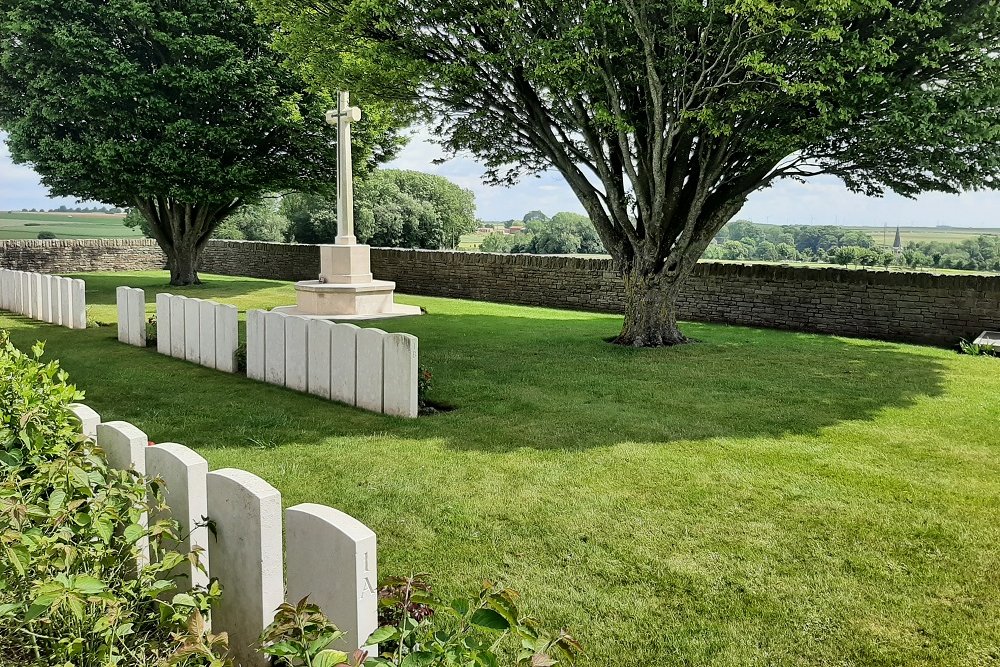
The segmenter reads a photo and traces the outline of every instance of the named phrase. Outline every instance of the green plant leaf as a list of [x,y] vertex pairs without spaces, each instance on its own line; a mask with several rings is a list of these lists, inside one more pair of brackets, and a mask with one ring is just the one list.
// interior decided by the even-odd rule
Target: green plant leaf
[[369,645],[379,644],[389,640],[394,640],[398,639],[399,635],[397,628],[390,626],[383,626],[374,631],[369,637],[366,643]]
[[104,591],[106,587],[104,583],[98,578],[88,575],[79,575],[75,577],[73,588],[78,591],[87,595],[93,595]]
[[415,651],[405,656],[400,664],[400,667],[425,667],[433,663],[435,658],[434,654],[427,651]]
[[499,613],[491,609],[480,609],[475,612],[470,619],[471,624],[481,628],[497,631],[503,631],[510,628],[509,622]]
[[313,667],[336,667],[347,662],[348,658],[348,654],[341,651],[330,649],[325,649],[317,654],[312,660]]
[[123,532],[123,536],[128,544],[134,544],[145,535],[147,529],[137,524],[130,524]]
[[54,514],[60,511],[65,506],[66,495],[65,491],[61,489],[55,489],[50,495],[48,501],[48,509],[50,514]]

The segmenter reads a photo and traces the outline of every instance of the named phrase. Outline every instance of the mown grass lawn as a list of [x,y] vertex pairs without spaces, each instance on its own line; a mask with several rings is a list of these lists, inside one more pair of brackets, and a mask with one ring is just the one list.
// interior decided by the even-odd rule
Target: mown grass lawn
[[[365,522],[379,534],[381,573],[429,572],[440,594],[474,590],[485,577],[520,589],[530,609],[550,626],[569,626],[587,647],[586,665],[984,665],[1000,663],[1000,359],[966,357],[941,349],[692,323],[684,327],[699,343],[674,349],[635,351],[606,344],[621,324],[618,317],[429,298],[402,298],[427,308],[427,316],[383,322],[383,328],[419,335],[422,364],[434,370],[433,399],[456,406],[454,412],[408,421],[371,414],[121,345],[112,328],[69,331],[5,315],[0,320],[20,346],[46,338],[48,355],[59,359],[104,418],[131,420],[157,441],[179,441],[201,451],[214,467],[238,466],[261,475],[282,490],[286,505],[311,501],[336,506]],[[271,307],[295,301],[289,283],[207,276],[207,285],[182,292],[250,307]],[[164,274],[86,275],[92,319],[114,321],[114,287],[122,283],[144,288],[152,311],[153,291],[166,290]]]

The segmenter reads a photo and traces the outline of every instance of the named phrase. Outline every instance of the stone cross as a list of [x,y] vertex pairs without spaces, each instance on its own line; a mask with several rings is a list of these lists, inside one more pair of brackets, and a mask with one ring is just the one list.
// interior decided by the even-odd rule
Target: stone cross
[[355,245],[357,241],[354,235],[353,214],[353,180],[350,124],[361,120],[361,109],[349,105],[349,92],[343,91],[338,93],[338,102],[337,109],[326,113],[326,122],[331,125],[336,124],[338,129],[338,175],[337,182],[338,204],[338,234],[335,241],[335,245]]

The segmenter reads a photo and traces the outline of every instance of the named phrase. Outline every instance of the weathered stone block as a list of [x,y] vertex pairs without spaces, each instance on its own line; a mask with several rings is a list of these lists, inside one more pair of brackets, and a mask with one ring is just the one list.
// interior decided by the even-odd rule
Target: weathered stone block
[[[207,502],[207,484],[208,464],[206,460],[191,449],[177,443],[162,443],[146,448],[146,468],[149,476],[162,478],[165,484],[164,501],[170,511],[152,516],[153,523],[167,517],[180,524],[179,541],[175,543],[164,541],[164,548],[174,549],[183,554],[202,549],[200,556],[202,565],[207,568],[209,564],[208,542],[209,532],[203,521],[209,515]],[[176,578],[179,593],[184,592],[194,587],[207,585],[209,581],[206,573],[186,561],[170,573]]]
[[375,328],[361,328],[357,334],[356,403],[358,407],[375,412],[383,412],[384,368],[384,339],[387,333],[382,330]]
[[284,386],[285,382],[285,356],[286,352],[285,339],[285,316],[279,313],[268,312],[263,315],[265,332],[264,341],[265,352],[264,356],[265,360],[264,369],[266,382],[273,384]]
[[199,303],[199,319],[198,352],[197,362],[209,368],[216,368],[216,303],[202,299]]
[[172,296],[170,306],[170,355],[176,358],[184,359],[186,351],[186,344],[185,340],[187,331],[187,327],[185,321],[187,311],[186,304],[189,298],[182,296]]
[[357,336],[361,329],[355,325],[349,324],[333,324],[330,331],[331,343],[331,350],[330,354],[331,366],[330,395],[331,399],[351,405],[357,405],[356,386],[357,364]]
[[418,339],[414,336],[402,333],[395,333],[384,336],[384,367],[383,400],[385,413],[401,417],[414,418],[418,416],[418,376],[419,372],[418,353]]
[[201,351],[200,338],[201,299],[187,298],[184,303],[184,345],[183,358],[194,363],[200,363],[200,355]]
[[265,312],[260,310],[252,310],[247,312],[247,323],[246,327],[247,339],[247,378],[265,382],[266,377],[265,366],[266,351],[265,340]]
[[261,632],[273,619],[275,610],[284,600],[282,549],[281,498],[276,489],[260,478],[248,472],[234,469],[223,469],[207,473],[207,492],[210,517],[214,522],[215,531],[209,538],[210,550],[210,576],[219,580],[225,591],[220,603],[213,611],[213,632],[228,632],[231,656],[240,667],[268,667],[269,660],[253,648]]
[[156,326],[157,350],[160,354],[171,355],[171,309],[172,295],[165,293],[158,293],[156,299]]
[[216,368],[222,372],[235,373],[237,369],[236,352],[239,346],[238,323],[238,310],[235,306],[223,304],[217,304],[215,308],[216,362]]
[[308,348],[307,375],[308,373],[307,391],[311,394],[327,399],[331,398],[331,330],[335,325],[327,320],[314,319],[309,321],[307,326]]
[[[364,646],[364,641],[378,628],[378,605],[376,535],[371,529],[347,514],[326,506],[306,503],[289,508],[286,513],[287,549],[287,600],[293,604],[308,595],[345,635],[334,647],[349,653]],[[377,654],[377,647],[368,647],[371,654]]]
[[295,316],[288,316],[284,318],[285,328],[285,386],[293,390],[305,392],[308,387],[308,350],[309,346],[308,333],[308,320],[304,318]]

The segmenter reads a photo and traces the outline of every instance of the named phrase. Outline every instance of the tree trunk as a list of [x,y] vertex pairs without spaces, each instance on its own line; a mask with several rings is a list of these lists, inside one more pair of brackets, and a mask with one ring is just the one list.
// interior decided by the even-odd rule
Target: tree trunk
[[657,347],[670,346],[688,342],[678,328],[676,302],[684,276],[677,274],[666,274],[656,275],[645,273],[637,269],[631,269],[624,274],[625,292],[625,314],[623,327],[621,332],[614,342],[621,345],[636,347]]
[[168,251],[168,268],[171,274],[170,285],[175,286],[184,286],[202,284],[197,273],[201,257],[201,248],[196,245],[179,244]]
[[133,200],[136,207],[142,214],[148,226],[144,231],[154,238],[167,257],[167,268],[170,272],[170,286],[183,286],[201,284],[198,274],[202,253],[210,238],[221,222],[242,204],[238,198],[226,204],[210,203],[187,204],[165,197],[137,197]]

